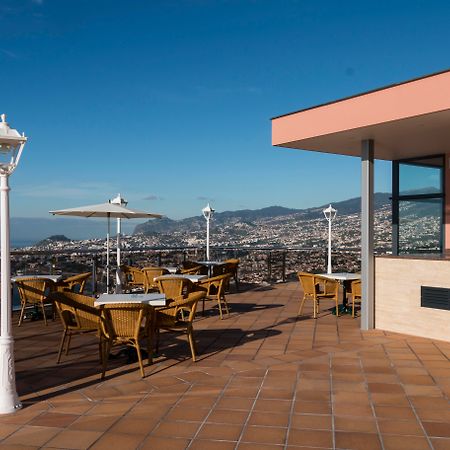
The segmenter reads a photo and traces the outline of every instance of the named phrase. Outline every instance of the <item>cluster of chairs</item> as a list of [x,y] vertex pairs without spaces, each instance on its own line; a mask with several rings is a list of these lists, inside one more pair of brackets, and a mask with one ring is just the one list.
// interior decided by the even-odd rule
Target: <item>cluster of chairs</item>
[[[222,265],[213,266],[211,276],[208,276],[208,268],[205,266],[192,261],[185,261],[182,266],[177,275],[204,275],[208,277],[200,280],[195,284],[186,278],[181,278],[178,276],[170,277],[168,270],[162,267],[145,267],[141,269],[123,264],[120,268],[124,290],[130,292],[142,292],[147,293],[156,291],[165,294],[170,298],[185,292],[191,292],[197,290],[205,292],[202,311],[204,313],[206,300],[216,301],[218,306],[220,318],[223,319],[223,307],[227,315],[229,315],[229,307],[227,302],[225,293],[229,290],[230,284],[232,278],[237,292],[239,288],[238,271],[239,259],[230,259],[225,261]],[[166,277],[159,279],[160,275],[168,275]]]
[[[57,282],[55,282],[48,278],[38,277],[22,277],[15,282],[18,290],[21,304],[18,326],[21,326],[25,315],[25,311],[27,307],[41,308],[42,313],[45,325],[47,325],[47,320],[46,316],[45,305],[50,303],[48,299],[50,292],[69,290],[74,292],[83,293],[87,281],[91,275],[91,271],[69,277]],[[52,313],[54,319],[55,311],[52,307]]]
[[[300,301],[299,311],[297,315],[301,315],[306,301],[307,300],[313,301],[313,316],[315,320],[319,313],[320,301],[327,299],[335,301],[335,307],[336,315],[339,316],[339,282],[319,275],[303,272],[298,272],[298,277],[303,289],[303,296]],[[346,290],[352,304],[352,317],[355,317],[355,303],[361,303],[361,280],[354,280],[348,285]]]
[[[156,334],[156,350],[158,351],[160,329],[186,333],[192,356],[193,361],[196,362],[196,350],[192,323],[196,312],[197,303],[204,297],[204,292],[194,292],[173,299],[168,306],[155,309],[145,304],[121,303],[104,305],[99,308],[94,306],[95,298],[68,291],[55,291],[49,294],[49,299],[53,301],[60,316],[64,329],[59,348],[57,359],[57,363],[60,363],[63,351],[68,356],[72,336],[85,333],[96,332],[99,340],[99,355],[102,366],[102,378],[104,378],[110,353],[113,346],[122,345],[135,348],[142,378],[145,376],[144,367],[141,352],[141,341],[145,341],[148,358],[148,364],[152,364],[153,344]],[[188,312],[187,317],[181,318],[181,310],[185,316]]]
[[[166,307],[154,308],[144,304],[120,303],[100,306],[94,306],[95,298],[84,294],[86,282],[91,275],[90,272],[70,277],[58,282],[39,277],[22,278],[16,281],[21,301],[21,309],[19,319],[19,327],[23,323],[26,307],[41,308],[45,325],[47,325],[45,306],[51,304],[54,319],[57,311],[63,326],[63,332],[58,350],[57,363],[60,363],[63,353],[68,355],[73,335],[96,332],[99,342],[99,356],[102,367],[102,379],[105,375],[112,346],[125,345],[136,349],[141,375],[145,376],[140,343],[145,341],[148,355],[148,364],[152,363],[153,346],[158,352],[160,330],[186,333],[192,359],[195,363],[197,350],[195,344],[193,324],[197,309],[198,302],[203,301],[203,313],[206,300],[214,300],[218,303],[220,318],[224,318],[222,307],[229,316],[229,310],[225,295],[230,279],[234,277],[236,288],[238,288],[237,273],[238,260],[232,260],[224,264],[221,274],[216,269],[210,276],[194,284],[188,278],[178,277],[158,277],[169,274],[166,269],[158,267],[147,267],[140,269],[129,266],[120,267],[124,276],[125,289],[131,292],[138,291],[148,293],[156,290],[165,294],[169,301]],[[181,274],[205,274],[205,267],[193,264],[180,270]]]

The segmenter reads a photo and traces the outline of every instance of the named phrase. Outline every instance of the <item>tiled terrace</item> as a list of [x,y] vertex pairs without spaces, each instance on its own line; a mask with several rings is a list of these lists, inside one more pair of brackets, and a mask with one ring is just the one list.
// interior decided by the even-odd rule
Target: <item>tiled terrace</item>
[[124,358],[112,359],[106,380],[100,382],[96,340],[91,336],[75,337],[73,352],[58,366],[54,363],[62,326],[57,321],[46,327],[40,322],[25,323],[20,329],[15,327],[17,386],[25,407],[13,415],[0,417],[0,444],[1,448],[116,449],[207,449],[275,450],[302,448],[373,450],[377,449],[392,450],[450,449],[450,343],[446,343],[377,331],[361,333],[358,320],[347,316],[337,318],[325,310],[318,320],[296,317],[300,292],[298,283],[288,283],[228,295],[233,312],[227,320],[219,321],[216,313],[199,317],[195,324],[200,361],[191,363],[185,337],[166,336],[159,357],[151,367],[146,367],[147,378],[141,380],[136,364],[127,365]]

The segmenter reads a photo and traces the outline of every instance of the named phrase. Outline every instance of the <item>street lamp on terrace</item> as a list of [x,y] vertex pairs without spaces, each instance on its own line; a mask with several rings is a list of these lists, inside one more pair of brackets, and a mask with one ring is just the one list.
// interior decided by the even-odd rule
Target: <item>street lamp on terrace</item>
[[331,224],[334,219],[335,219],[337,212],[337,210],[333,208],[330,203],[328,208],[324,209],[323,212],[325,217],[328,222],[328,264],[327,273],[330,274],[332,273],[331,258]]
[[209,247],[210,241],[209,237],[210,235],[210,220],[212,217],[215,211],[212,207],[211,209],[209,202],[206,207],[202,209],[203,216],[204,216],[207,222],[207,228],[206,249],[206,260],[209,261],[210,259],[210,251]]
[[6,121],[6,116],[2,113],[0,125],[0,260],[1,305],[0,348],[0,414],[9,414],[22,407],[16,391],[14,357],[14,341],[12,336],[11,305],[11,296],[10,237],[9,202],[9,190],[8,179],[17,166],[27,139],[24,134],[20,135],[18,131],[10,128]]

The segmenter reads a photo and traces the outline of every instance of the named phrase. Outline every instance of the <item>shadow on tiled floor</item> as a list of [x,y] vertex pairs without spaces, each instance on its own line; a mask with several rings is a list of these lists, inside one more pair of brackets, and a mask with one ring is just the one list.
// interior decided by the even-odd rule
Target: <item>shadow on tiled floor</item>
[[200,357],[197,363],[191,362],[185,336],[163,335],[160,355],[151,366],[145,366],[147,377],[141,380],[136,363],[128,364],[125,356],[110,360],[107,380],[100,381],[97,342],[93,336],[74,337],[73,349],[60,365],[54,364],[62,327],[57,321],[46,327],[40,322],[30,322],[15,330],[17,386],[25,407],[14,415],[0,417],[0,444],[1,448],[118,449],[302,449],[311,448],[365,450],[377,449],[390,450],[450,449],[450,343],[376,331],[361,333],[358,320],[347,316],[337,318],[330,313],[331,304],[322,305],[323,311],[317,321],[310,318],[310,307],[300,319],[296,317],[300,293],[298,283],[288,283],[229,295],[232,312],[229,318],[219,321],[216,309],[208,309],[205,317],[199,316],[195,323],[196,337]]

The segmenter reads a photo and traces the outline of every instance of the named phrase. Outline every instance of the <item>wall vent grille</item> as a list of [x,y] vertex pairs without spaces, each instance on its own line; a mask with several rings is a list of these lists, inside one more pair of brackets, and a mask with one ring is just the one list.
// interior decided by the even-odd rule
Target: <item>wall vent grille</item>
[[421,286],[421,307],[445,310],[450,310],[450,289],[446,288],[441,288],[425,286]]

